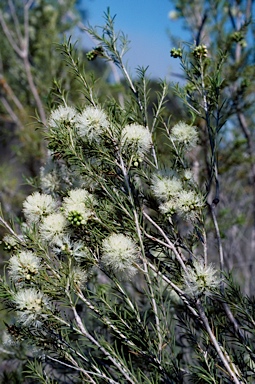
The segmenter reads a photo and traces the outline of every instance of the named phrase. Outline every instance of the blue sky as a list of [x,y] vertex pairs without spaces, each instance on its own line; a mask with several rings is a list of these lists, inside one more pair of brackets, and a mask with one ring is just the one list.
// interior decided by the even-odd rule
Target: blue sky
[[[92,26],[104,24],[103,14],[109,6],[111,14],[116,16],[116,30],[122,30],[128,37],[130,41],[130,49],[125,57],[128,67],[134,75],[137,66],[149,67],[147,74],[155,78],[165,78],[168,80],[177,80],[171,77],[171,72],[180,72],[178,60],[171,59],[169,52],[172,46],[166,30],[170,30],[174,35],[178,35],[184,39],[185,35],[181,27],[181,21],[173,21],[168,18],[168,14],[173,8],[170,0],[83,0],[83,7],[88,13],[88,21]],[[84,42],[85,46],[91,45],[90,41],[84,38]]]

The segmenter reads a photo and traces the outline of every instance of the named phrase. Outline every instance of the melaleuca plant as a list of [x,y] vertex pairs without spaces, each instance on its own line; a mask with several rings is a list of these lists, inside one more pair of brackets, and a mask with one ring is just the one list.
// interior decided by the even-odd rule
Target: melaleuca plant
[[[157,105],[153,105],[153,119],[148,119],[148,84],[145,71],[141,69],[135,83],[122,63],[127,43],[125,36],[114,32],[114,20],[106,13],[106,24],[100,33],[92,28],[88,30],[98,42],[101,57],[112,61],[122,70],[130,88],[121,104],[111,98],[99,103],[93,88],[94,80],[85,76],[70,41],[63,46],[63,53],[70,67],[84,87],[84,102],[79,105],[70,105],[64,94],[57,95],[61,103],[50,112],[45,129],[50,158],[40,174],[40,189],[28,196],[23,204],[24,222],[15,230],[1,217],[1,222],[9,232],[2,240],[10,256],[1,285],[1,297],[6,307],[13,311],[13,320],[7,327],[4,346],[15,350],[25,346],[28,350],[26,370],[27,377],[42,383],[182,383],[190,382],[227,383],[251,383],[254,372],[254,305],[251,299],[242,296],[230,277],[211,263],[210,254],[216,250],[207,249],[207,190],[198,185],[192,165],[192,153],[199,145],[199,129],[189,120],[173,124],[165,116],[164,106],[167,94],[167,85],[162,83]],[[164,130],[165,144],[169,149],[168,159],[162,162],[159,158],[158,130]],[[216,147],[211,147],[209,152],[214,160]],[[214,212],[214,223],[217,230],[217,220]]]

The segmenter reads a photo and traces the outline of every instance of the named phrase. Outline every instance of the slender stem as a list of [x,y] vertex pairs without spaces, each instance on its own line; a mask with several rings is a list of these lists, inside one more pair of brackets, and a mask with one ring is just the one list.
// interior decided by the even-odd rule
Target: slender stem
[[[185,264],[184,263],[184,256],[178,251],[174,245],[167,236],[159,225],[144,211],[143,210],[143,214],[146,218],[160,233],[164,238],[167,244],[168,248],[172,250],[178,261],[182,267],[185,272],[187,272],[187,269]],[[155,239],[154,237],[155,241],[157,241],[156,237]]]
[[[88,308],[89,308],[100,317],[103,322],[104,323],[120,336],[130,347],[136,348],[136,346],[134,343],[127,339],[127,336],[122,333],[117,327],[116,325],[112,324],[112,322],[106,316],[102,316],[99,310],[86,298],[84,296],[81,291],[78,291],[77,293],[79,298],[86,304]],[[123,324],[127,329],[130,328],[128,324],[126,323],[124,319],[120,318]]]
[[41,121],[45,126],[47,123],[46,115],[44,109],[43,105],[36,86],[35,84],[31,70],[31,66],[28,57],[28,55],[25,55],[23,59],[24,66],[27,77],[28,83],[31,91],[35,100],[38,110]]
[[214,335],[212,330],[209,324],[207,317],[201,304],[200,300],[197,300],[196,306],[198,310],[201,319],[210,338],[222,362],[230,376],[232,381],[236,384],[242,384],[242,382],[238,379],[237,375],[239,376],[238,371],[239,373],[239,369],[237,369],[235,365],[231,361],[231,367],[232,365],[233,369],[231,369],[230,364],[227,357],[223,354],[224,348],[220,346],[215,336]]
[[17,108],[21,111],[25,110],[24,109],[21,103],[17,97],[14,93],[12,89],[8,83],[7,82],[5,78],[1,75],[0,76],[0,85],[4,91],[7,96],[12,100]]
[[77,325],[83,335],[87,338],[103,352],[120,372],[121,372],[128,382],[132,384],[138,384],[136,380],[134,382],[134,378],[132,374],[128,371],[126,367],[123,366],[120,362],[113,358],[111,354],[91,335],[89,334],[84,325],[74,306],[72,304],[71,308],[73,312]]
[[12,34],[4,19],[2,12],[0,10],[0,23],[7,38],[11,46],[16,53],[23,61],[24,68],[26,73],[28,83],[36,103],[41,121],[45,126],[47,121],[46,116],[43,105],[34,81],[31,69],[31,65],[29,61],[29,9],[34,1],[30,0],[24,5],[24,36],[19,38],[20,46],[18,46],[13,38]]
[[144,268],[147,281],[147,284],[150,294],[151,301],[155,317],[156,326],[158,338],[158,352],[160,357],[161,354],[163,343],[161,332],[158,310],[153,289],[152,290],[152,285],[148,269],[147,263],[142,236],[139,220],[134,201],[133,200],[132,192],[130,187],[129,180],[126,168],[123,160],[121,155],[119,153],[120,163],[125,182],[128,192],[130,200],[132,204],[135,223],[137,235],[138,235]]
[[224,302],[223,305],[223,307],[229,320],[233,325],[235,331],[237,335],[241,338],[242,342],[246,343],[245,336],[244,338],[244,333],[240,327],[232,312],[229,307],[227,303]]
[[[173,290],[177,293],[186,305],[187,307],[196,318],[199,318],[199,316],[193,307],[190,306],[187,299],[186,300],[185,294],[182,290],[167,277],[155,267],[152,263],[148,263],[148,264],[152,270],[160,276],[166,283],[170,285]],[[144,273],[143,269],[142,272]],[[139,266],[138,267],[139,269]]]
[[17,15],[16,10],[14,4],[12,0],[8,0],[8,4],[10,9],[11,16],[14,22],[14,24],[16,31],[16,38],[18,39],[20,46],[22,43],[22,34],[19,21]]
[[19,57],[23,57],[23,52],[16,43],[9,28],[6,23],[4,18],[3,15],[2,11],[0,9],[0,23],[4,32],[4,33],[10,44],[10,45],[17,54]]
[[207,267],[208,261],[208,256],[207,241],[207,235],[204,227],[203,230],[203,246],[204,262],[204,266]]
[[219,254],[220,268],[220,272],[221,284],[220,282],[221,287],[221,291],[225,290],[224,289],[223,277],[224,263],[224,256],[222,242],[219,228],[217,218],[215,213],[215,209],[216,205],[213,203],[210,205],[212,217],[216,234],[217,241],[218,245]]
[[81,370],[82,373],[89,379],[91,383],[96,384],[98,383],[91,377],[91,375],[93,376],[102,378],[103,380],[108,382],[111,384],[119,384],[114,380],[112,379],[107,377],[104,373],[94,372],[88,371],[82,368],[78,367],[78,365],[74,358],[68,354],[67,353],[67,357],[76,367],[77,365],[77,370]]
[[0,95],[0,100],[3,106],[6,110],[12,119],[15,124],[19,127],[23,127],[22,126],[21,122],[16,114],[9,103],[5,97],[1,96]]
[[24,240],[15,233],[15,232],[6,221],[2,218],[1,213],[0,215],[0,224],[1,224],[16,238],[21,244],[24,243]]
[[70,368],[74,370],[76,370],[83,373],[86,377],[86,378],[90,380],[89,382],[93,384],[97,384],[96,383],[88,374],[84,369],[79,367],[76,361],[68,354],[68,356],[67,357],[67,353],[65,354],[68,359],[69,360],[74,364],[72,365],[68,364],[58,359],[48,355],[47,356],[48,359],[58,363],[59,364],[65,367]]

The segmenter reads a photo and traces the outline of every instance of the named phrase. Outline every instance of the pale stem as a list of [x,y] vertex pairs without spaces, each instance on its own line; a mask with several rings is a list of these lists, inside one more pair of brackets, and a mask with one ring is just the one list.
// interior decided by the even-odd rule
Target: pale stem
[[99,377],[107,381],[111,384],[118,384],[117,382],[112,379],[107,377],[104,373],[98,373],[85,370],[82,368],[78,367],[78,365],[74,358],[68,354],[67,355],[69,360],[76,366],[77,366],[77,370],[79,370],[88,378],[89,378],[91,383],[95,384],[99,383],[95,381],[94,380],[91,376],[91,375],[94,376]]
[[224,256],[223,249],[220,232],[219,228],[218,223],[215,212],[215,206],[214,202],[211,206],[211,212],[217,239],[219,253],[220,269],[220,275],[221,281],[220,286],[221,284],[221,290],[225,289],[224,288],[223,278],[224,262]]
[[0,214],[0,224],[1,224],[16,238],[21,244],[24,243],[24,240],[18,236],[15,232],[10,226],[2,217]]
[[29,0],[24,6],[24,30],[25,30],[23,38],[21,37],[18,38],[20,44],[20,48],[16,43],[11,32],[4,19],[2,12],[0,10],[0,22],[4,32],[11,46],[16,53],[23,61],[24,66],[29,86],[35,100],[38,110],[41,121],[45,126],[47,121],[43,105],[36,87],[34,81],[28,56],[29,54],[28,50],[29,46],[29,10],[34,0]]
[[223,352],[224,348],[220,346],[210,327],[207,317],[199,300],[198,299],[196,305],[201,319],[210,338],[212,343],[220,358],[222,362],[230,376],[232,380],[235,384],[242,384],[242,383],[238,378],[235,373],[239,371],[231,361],[231,365],[234,367],[234,372],[231,368],[227,358]]
[[[159,225],[144,211],[143,210],[143,214],[146,218],[160,233],[164,238],[168,246],[168,248],[172,250],[178,261],[182,267],[185,272],[187,272],[187,269],[185,264],[184,263],[182,254],[178,251],[174,245],[167,236]],[[154,237],[155,241],[159,241],[155,238]]]
[[23,126],[22,125],[18,117],[15,113],[11,106],[5,97],[1,96],[0,95],[0,100],[3,106],[6,110],[12,119],[15,124],[19,127]]
[[230,322],[232,323],[236,333],[237,333],[244,343],[245,341],[246,343],[245,339],[244,334],[242,330],[236,320],[234,316],[227,303],[224,302],[223,305],[223,307],[225,311]]
[[143,243],[137,212],[134,209],[135,217],[135,221],[138,234],[140,242],[140,244],[142,252],[142,260],[143,262],[145,275],[147,280],[147,284],[149,289],[153,309],[155,317],[156,326],[158,337],[158,348],[159,358],[161,361],[161,355],[163,347],[163,341],[161,333],[160,321],[159,317],[157,304],[156,302],[152,284],[148,268],[148,262],[145,256],[144,248]]
[[58,363],[59,364],[66,367],[80,372],[84,374],[91,384],[96,384],[96,382],[90,376],[87,371],[86,371],[82,368],[79,367],[77,363],[70,355],[66,353],[67,354],[65,354],[69,361],[70,361],[74,364],[72,365],[68,364],[58,359],[51,357],[53,356],[47,355],[47,357],[48,359]]
[[[67,291],[66,293],[69,298],[71,306],[72,311],[73,310],[78,328],[77,328],[70,324],[62,318],[59,317],[55,315],[52,316],[61,323],[70,328],[79,334],[85,337],[89,340],[101,350],[113,363],[119,370],[128,380],[131,384],[140,384],[135,381],[134,381],[127,375],[126,370],[120,363],[114,359],[113,359],[111,355],[105,348],[101,346],[99,342],[93,338],[85,328],[80,317],[76,311],[74,305],[73,307],[72,301],[70,298],[70,296]],[[102,373],[97,367],[93,365],[93,368],[98,371],[101,375]]]
[[[148,262],[148,264],[152,270],[160,276],[166,283],[170,285],[173,290],[178,294],[192,314],[197,318],[199,317],[197,313],[194,309],[194,308],[189,305],[188,301],[185,296],[185,293],[175,284],[167,277],[161,272],[151,263]],[[144,270],[142,270],[137,264],[137,268],[138,268],[144,273],[145,273]]]
[[207,267],[208,261],[208,253],[207,242],[207,238],[205,228],[203,228],[203,245],[204,261],[204,266]]
[[[88,358],[87,358],[78,351],[75,349],[69,344],[61,338],[61,343],[62,343],[73,352],[82,360],[88,363],[89,362]],[[91,366],[94,368],[98,375],[103,377],[109,380],[105,375],[103,372],[101,372],[99,368],[92,363]],[[56,316],[54,316],[57,320],[63,323],[62,319],[61,319]],[[65,352],[67,357],[70,358],[72,358],[69,353]],[[79,330],[75,329],[75,331],[79,333]],[[64,322],[65,325],[68,325],[68,323]],[[95,373],[94,373],[95,375],[97,374]]]
[[123,375],[129,383],[134,384],[138,384],[137,381],[134,381],[131,376],[134,376],[127,369],[126,367],[125,367],[112,357],[112,356],[97,340],[93,338],[93,336],[89,334],[84,325],[74,306],[71,303],[71,307],[78,327],[83,335],[87,338],[103,352],[115,366]]
[[5,21],[1,9],[0,11],[0,23],[4,32],[4,33],[10,44],[10,45],[17,54],[18,56],[22,58],[23,52],[18,46],[15,41]]
[[24,109],[21,103],[14,93],[10,86],[9,85],[6,80],[3,76],[4,75],[0,75],[0,81],[1,85],[7,96],[9,96],[16,106],[20,111],[24,111],[22,110]]
[[135,309],[134,305],[126,293],[123,289],[121,285],[117,282],[119,281],[115,281],[115,283],[119,290],[124,296],[126,301],[136,315],[137,320],[140,324],[141,322],[141,320],[139,312]]
[[13,20],[14,21],[14,25],[16,30],[16,38],[18,39],[20,46],[22,43],[22,35],[20,27],[20,24],[17,15],[15,7],[12,0],[8,0],[8,4],[10,8],[10,12]]
[[[89,308],[98,315],[105,324],[111,328],[123,339],[124,339],[127,344],[134,348],[135,347],[136,347],[134,343],[126,339],[128,338],[113,324],[111,322],[106,316],[101,315],[100,311],[87,299],[84,296],[81,291],[78,291],[77,294],[80,299],[85,303],[88,308]],[[123,324],[127,329],[130,329],[129,325],[121,318],[119,318]]]
[[154,293],[152,288],[152,284],[149,273],[148,269],[147,260],[145,256],[145,252],[143,242],[138,216],[133,199],[132,193],[129,182],[127,171],[123,160],[121,154],[120,157],[120,163],[125,182],[128,191],[130,202],[132,203],[135,222],[137,234],[138,235],[141,249],[143,265],[144,265],[145,275],[147,280],[147,284],[150,294],[151,301],[155,317],[156,326],[158,338],[158,349],[159,357],[161,354],[163,343],[161,332],[159,315]]

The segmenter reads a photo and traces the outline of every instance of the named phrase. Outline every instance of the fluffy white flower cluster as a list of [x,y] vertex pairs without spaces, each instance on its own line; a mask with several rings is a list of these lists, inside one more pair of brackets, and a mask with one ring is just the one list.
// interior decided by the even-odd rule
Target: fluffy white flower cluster
[[45,194],[41,194],[38,192],[36,192],[31,195],[27,197],[23,204],[23,209],[24,215],[28,224],[38,224],[44,216],[46,216],[54,212],[57,207],[57,202],[49,195]]
[[138,258],[139,251],[137,246],[135,242],[129,237],[122,234],[117,234],[113,233],[102,241],[102,256],[101,261],[103,265],[113,271],[118,277],[130,279],[136,274],[137,270],[133,264]]
[[192,266],[187,267],[187,271],[183,273],[183,277],[185,285],[185,294],[196,297],[202,294],[209,295],[213,289],[218,288],[220,284],[220,279],[217,275],[217,271],[213,267],[212,265],[204,266],[203,261],[195,260]]
[[56,254],[60,253],[64,253],[73,258],[79,263],[83,262],[89,259],[90,259],[90,253],[84,242],[80,240],[76,241],[71,240],[70,236],[68,233],[63,235],[62,239],[58,243],[54,245],[53,250]]
[[18,317],[19,322],[26,326],[33,325],[37,327],[41,326],[43,322],[49,316],[45,312],[50,308],[49,301],[46,295],[39,291],[34,288],[28,288],[26,289],[21,289],[13,295],[13,300],[16,306]]
[[182,191],[183,188],[181,180],[174,176],[165,176],[158,174],[154,174],[152,177],[152,184],[151,188],[154,194],[160,201],[165,202],[174,197],[175,197],[178,192]]
[[[4,246],[5,250],[10,251],[12,251],[16,249],[18,245],[18,243],[17,238],[11,235],[5,235],[3,239]],[[21,236],[20,236],[21,238],[23,237]]]
[[[76,129],[79,136],[85,141],[92,142],[99,142],[104,134],[109,134],[111,125],[108,117],[105,111],[100,107],[88,106],[79,114],[74,108],[66,106],[61,106],[52,112],[48,121],[48,125],[53,128],[60,126],[63,124],[68,124]],[[150,149],[152,145],[152,137],[147,127],[137,124],[131,124],[124,127],[121,134],[121,145],[123,152],[132,151],[132,154],[135,154],[134,162],[138,167],[144,156]]]
[[59,202],[56,201],[49,195],[36,192],[29,196],[28,196],[23,205],[23,209],[27,226],[37,225],[41,239],[52,245],[62,244],[62,239],[67,233],[67,228],[70,223],[75,226],[84,225],[94,214],[93,206],[97,204],[96,200],[93,195],[86,190],[81,188],[77,188],[69,191],[69,195],[63,199],[62,208]]
[[76,127],[78,133],[82,138],[90,141],[93,140],[99,141],[101,135],[107,131],[110,125],[108,118],[105,112],[99,107],[89,106],[84,109],[80,114],[74,108],[66,106],[61,106],[54,110],[51,114],[49,118],[48,123],[49,127],[54,128],[58,127],[62,124],[68,124],[71,126]]
[[70,279],[73,283],[76,289],[82,289],[85,285],[87,281],[88,276],[86,272],[81,268],[77,266],[72,269],[69,278],[70,276]]
[[[60,187],[60,182],[59,178],[55,169],[50,172],[49,172],[43,167],[41,167],[40,170],[40,186],[43,192],[47,194],[49,194],[53,193],[59,189]],[[49,156],[51,156],[51,153],[49,153]]]
[[152,139],[151,134],[148,129],[141,125],[136,124],[132,124],[124,127],[124,128],[121,135],[121,144],[124,149],[126,149],[131,150],[136,152],[138,157],[143,158],[146,152],[148,152],[152,145]]
[[94,210],[93,212],[93,207],[96,203],[94,196],[84,189],[76,189],[69,191],[69,196],[64,198],[63,201],[62,209],[65,216],[72,224],[77,226],[86,224],[89,218],[93,216]]
[[29,251],[22,251],[15,255],[10,258],[8,267],[9,269],[9,275],[12,281],[21,286],[24,282],[30,282],[35,275],[38,274],[40,268],[41,262],[40,258],[37,257],[33,252]]
[[193,148],[197,145],[198,139],[198,133],[196,127],[192,126],[189,125],[181,121],[174,126],[171,131],[171,136],[172,140],[176,142],[177,144],[182,145],[184,146],[186,150],[189,150]]
[[42,239],[52,245],[52,244],[56,244],[61,241],[62,237],[63,237],[68,223],[65,217],[62,213],[52,213],[43,219],[43,220],[39,227],[39,232],[41,236]]
[[184,189],[182,182],[177,177],[173,176],[165,176],[160,174],[156,174],[152,176],[152,183],[151,188],[154,195],[158,200],[161,203],[159,207],[160,211],[164,214],[172,214],[177,213],[186,219],[192,221],[196,219],[199,215],[201,211],[204,206],[204,201],[203,197],[199,194],[192,190],[188,191]]
[[76,110],[72,107],[66,106],[59,106],[57,109],[51,112],[48,122],[49,127],[54,128],[58,127],[61,124],[67,124],[72,125],[76,123],[77,118],[77,114]]
[[87,138],[89,141],[94,140],[98,141],[100,138],[100,136],[108,130],[110,124],[106,114],[101,108],[91,106],[84,109],[82,113],[77,117],[77,124],[78,132],[82,138]]

